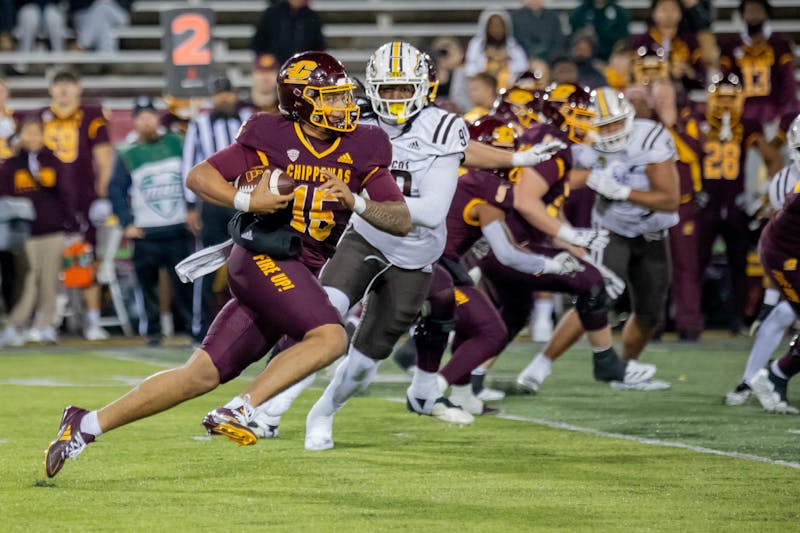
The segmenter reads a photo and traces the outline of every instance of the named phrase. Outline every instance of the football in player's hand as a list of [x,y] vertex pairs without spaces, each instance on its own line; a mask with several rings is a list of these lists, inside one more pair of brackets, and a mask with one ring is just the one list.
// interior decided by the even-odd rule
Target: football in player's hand
[[295,185],[294,180],[280,169],[267,167],[262,169],[253,169],[240,176],[235,180],[234,185],[238,190],[248,192],[253,192],[261,180],[267,178],[270,193],[278,195],[285,195],[293,192]]

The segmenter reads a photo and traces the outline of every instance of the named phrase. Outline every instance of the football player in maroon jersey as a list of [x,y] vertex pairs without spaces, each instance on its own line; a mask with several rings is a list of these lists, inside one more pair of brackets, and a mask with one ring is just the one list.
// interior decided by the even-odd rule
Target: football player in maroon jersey
[[[190,170],[187,185],[206,201],[234,207],[243,212],[266,215],[255,229],[275,238],[267,249],[251,250],[234,244],[227,263],[233,297],[217,316],[204,341],[183,366],[151,376],[127,394],[95,412],[72,406],[65,408],[58,433],[46,451],[45,472],[50,477],[57,475],[67,458],[76,456],[101,433],[162,411],[207,392],[232,379],[253,362],[261,358],[283,334],[300,341],[277,356],[241,394],[224,407],[211,411],[203,422],[209,432],[222,434],[244,446],[256,443],[255,434],[246,426],[254,405],[258,405],[314,371],[325,366],[346,350],[347,338],[337,310],[330,303],[315,274],[333,252],[351,212],[358,212],[362,218],[389,233],[404,235],[412,225],[407,207],[388,166],[391,160],[391,144],[387,135],[377,127],[358,126],[358,109],[353,100],[353,84],[339,61],[325,53],[305,52],[291,57],[279,71],[280,115],[257,113],[244,126],[233,144]],[[269,193],[267,180],[263,178],[253,192],[238,191],[229,184],[239,175],[278,166],[295,179],[295,193],[281,196]],[[283,243],[294,238],[302,240],[303,246],[299,256]],[[369,200],[359,195],[362,191],[369,193]]]

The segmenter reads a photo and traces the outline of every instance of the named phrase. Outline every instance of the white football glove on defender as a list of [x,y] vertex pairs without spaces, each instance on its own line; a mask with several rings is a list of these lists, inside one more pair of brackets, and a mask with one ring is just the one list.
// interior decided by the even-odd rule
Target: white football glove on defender
[[546,258],[542,274],[566,275],[583,271],[585,268],[576,257],[567,252],[562,252],[551,258]]
[[587,181],[587,186],[606,198],[613,200],[625,201],[629,198],[631,191],[630,187],[622,184],[615,179],[614,174],[614,168],[608,168],[606,169],[597,169],[590,172]]
[[539,143],[527,149],[512,154],[512,165],[516,167],[523,167],[534,166],[548,160],[557,152],[566,148],[566,146],[561,140],[554,140],[543,143]]
[[599,228],[575,228],[565,223],[559,227],[556,237],[576,246],[599,252],[605,248],[609,241],[609,234],[607,230]]
[[583,259],[598,269],[603,278],[606,292],[608,297],[612,300],[616,300],[625,291],[626,285],[623,279],[618,276],[611,270],[601,263],[589,255],[583,258]]

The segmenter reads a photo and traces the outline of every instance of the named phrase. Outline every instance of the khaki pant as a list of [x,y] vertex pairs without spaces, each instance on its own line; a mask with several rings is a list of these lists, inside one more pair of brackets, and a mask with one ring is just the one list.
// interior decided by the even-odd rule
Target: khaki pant
[[54,233],[42,236],[31,237],[24,246],[30,267],[24,281],[22,296],[12,311],[10,317],[11,324],[18,329],[23,328],[34,311],[38,311],[32,327],[39,329],[49,328],[54,325],[57,310],[56,299],[64,240],[63,233]]

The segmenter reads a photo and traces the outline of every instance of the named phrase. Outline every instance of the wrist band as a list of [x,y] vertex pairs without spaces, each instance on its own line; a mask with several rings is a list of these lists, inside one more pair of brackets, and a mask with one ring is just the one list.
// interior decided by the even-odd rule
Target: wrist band
[[355,213],[360,215],[365,211],[366,207],[366,202],[364,198],[358,195],[354,195],[354,204],[352,209]]
[[251,196],[250,192],[241,191],[237,191],[235,195],[233,200],[233,204],[234,208],[240,211],[247,212],[249,211]]
[[568,224],[562,223],[557,232],[556,237],[557,237],[573,245],[575,239],[577,235],[573,227]]

